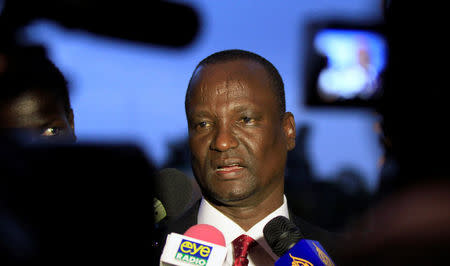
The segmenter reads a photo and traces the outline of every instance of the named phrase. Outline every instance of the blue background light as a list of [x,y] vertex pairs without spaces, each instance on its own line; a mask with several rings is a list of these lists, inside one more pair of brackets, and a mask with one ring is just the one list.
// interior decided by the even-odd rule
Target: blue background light
[[341,169],[350,167],[359,171],[370,190],[376,188],[378,172],[377,161],[382,152],[373,128],[376,118],[369,110],[319,109],[308,109],[303,104],[302,70],[308,66],[301,56],[307,41],[304,28],[308,20],[339,17],[356,20],[381,20],[382,11],[378,0],[302,1],[297,0],[283,1],[242,0],[236,1],[187,0],[182,2],[193,6],[201,16],[203,25],[198,37],[192,45],[180,50],[150,45],[143,45],[95,36],[81,31],[66,30],[55,24],[43,21],[38,22],[29,27],[28,32],[34,41],[46,45],[50,56],[68,78],[72,91],[71,95],[75,116],[76,132],[80,141],[133,141],[144,147],[147,154],[160,166],[167,160],[169,143],[187,137],[187,129],[184,110],[184,99],[187,83],[197,63],[205,57],[220,50],[237,48],[252,51],[265,57],[277,67],[285,82],[287,107],[295,116],[297,125],[308,124],[311,128],[311,138],[306,143],[313,170],[321,179],[332,179]]

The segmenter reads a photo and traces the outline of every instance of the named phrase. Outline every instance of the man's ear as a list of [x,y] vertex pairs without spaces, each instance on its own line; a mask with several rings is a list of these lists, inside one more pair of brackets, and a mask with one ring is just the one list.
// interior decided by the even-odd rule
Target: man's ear
[[294,149],[295,147],[296,130],[295,121],[293,114],[289,112],[284,113],[283,124],[283,130],[286,138],[287,150],[289,151]]

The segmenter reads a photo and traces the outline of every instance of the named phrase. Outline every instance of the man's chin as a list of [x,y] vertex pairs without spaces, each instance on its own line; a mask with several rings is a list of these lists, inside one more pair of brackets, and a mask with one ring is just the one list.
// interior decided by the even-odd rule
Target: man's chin
[[227,193],[216,193],[212,192],[205,194],[204,194],[206,199],[210,202],[218,206],[235,206],[249,198],[253,193],[252,193],[248,191],[230,191]]

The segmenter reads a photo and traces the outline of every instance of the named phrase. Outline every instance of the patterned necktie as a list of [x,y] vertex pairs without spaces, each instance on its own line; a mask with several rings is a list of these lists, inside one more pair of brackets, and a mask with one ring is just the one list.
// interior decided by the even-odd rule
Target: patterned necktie
[[248,261],[247,257],[249,249],[255,245],[256,241],[252,238],[250,236],[246,235],[242,234],[244,235],[241,235],[232,242],[234,250],[234,262],[233,266],[247,266],[249,261]]

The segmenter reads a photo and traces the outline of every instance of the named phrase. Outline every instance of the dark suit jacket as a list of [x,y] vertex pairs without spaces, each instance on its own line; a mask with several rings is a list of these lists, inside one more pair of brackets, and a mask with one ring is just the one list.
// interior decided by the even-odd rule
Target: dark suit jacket
[[[338,244],[341,237],[333,233],[329,232],[311,224],[296,216],[290,213],[290,218],[300,230],[306,239],[316,240],[324,247],[327,252],[335,262],[337,265],[338,263],[334,256]],[[195,204],[179,218],[169,223],[167,229],[167,234],[173,232],[180,234],[184,234],[184,232],[192,226],[197,224],[197,217],[199,209],[200,204],[200,200]],[[164,242],[162,246],[163,248],[165,243]],[[165,239],[162,241],[165,242]]]

